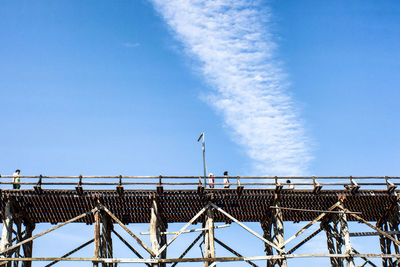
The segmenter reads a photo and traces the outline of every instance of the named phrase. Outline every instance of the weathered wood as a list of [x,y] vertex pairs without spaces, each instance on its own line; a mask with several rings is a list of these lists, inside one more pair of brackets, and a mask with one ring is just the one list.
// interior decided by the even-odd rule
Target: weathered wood
[[355,266],[353,257],[351,255],[353,251],[352,250],[348,228],[347,221],[347,216],[345,210],[342,205],[344,203],[341,203],[340,207],[342,212],[340,215],[340,223],[342,238],[344,241],[345,254],[349,255],[350,256],[345,258],[347,267],[353,267]]
[[[95,221],[94,230],[94,258],[98,259],[99,258],[100,258],[100,218],[100,211],[98,210],[96,210],[94,214]],[[96,261],[92,263],[94,267],[98,267],[98,262]]]
[[[103,211],[101,211],[100,215],[101,215],[100,219],[102,224],[101,231],[101,238],[100,247],[101,245],[100,253],[101,251],[100,257],[103,258],[113,258],[113,245],[112,241],[111,232],[113,228],[113,225],[111,219],[109,215]],[[102,263],[103,267],[112,267],[112,264]]]
[[292,253],[306,243],[314,237],[323,230],[320,228],[319,228],[311,234],[300,242],[286,253],[290,254]]
[[271,242],[267,240],[254,231],[252,230],[248,227],[235,218],[225,211],[214,204],[212,202],[211,205],[212,206],[217,210],[236,223],[247,231],[249,232],[260,239],[267,244],[275,248],[277,251],[284,252],[284,251],[277,246]]
[[[245,257],[230,257],[202,258],[185,258],[179,259],[175,258],[161,259],[148,259],[126,258],[103,259],[91,258],[73,258],[47,257],[25,258],[1,258],[0,261],[53,261],[57,260],[62,261],[81,261],[94,262],[92,261],[111,263],[152,263],[161,262],[165,263],[182,262],[196,262],[213,261],[218,262],[241,261],[273,260],[275,259],[290,258],[328,258],[332,257],[345,258],[349,256],[345,254],[286,254],[284,255],[261,256]],[[353,257],[356,258],[400,258],[400,254],[380,254],[372,253],[370,254],[354,254]]]
[[[137,256],[141,259],[144,259],[144,257],[135,249],[117,232],[113,229],[112,231],[126,246]],[[150,267],[151,267],[151,265],[147,263],[145,264]]]
[[142,246],[150,255],[155,256],[156,256],[153,252],[146,244],[141,241],[139,237],[138,237],[128,228],[110,211],[103,205],[100,205],[103,210],[116,222],[127,232],[136,240],[138,244]]
[[96,208],[95,208],[88,212],[75,217],[67,221],[57,225],[49,229],[30,238],[24,240],[12,246],[11,246],[4,250],[0,251],[0,255],[3,254],[7,253],[7,252],[12,250],[24,244],[32,241],[37,238],[55,230],[67,224],[71,223],[80,219],[92,213],[98,209]]
[[[94,242],[94,238],[84,243],[76,248],[65,254],[60,258],[65,258],[80,250],[90,244]],[[55,261],[51,262],[52,263],[46,265],[45,267],[49,267],[55,264],[60,261]]]
[[[285,251],[284,231],[283,218],[282,212],[280,208],[279,207],[279,202],[278,200],[275,204],[275,210],[274,219],[275,217],[274,224],[274,232],[277,242],[278,247]],[[283,260],[278,260],[278,265],[281,267],[287,267],[287,263],[286,259],[281,259]],[[278,256],[285,252],[278,251],[277,252]]]
[[[1,241],[0,250],[4,253],[9,251],[11,251],[6,249],[11,246],[12,242],[13,221],[12,204],[10,200],[8,200],[6,205],[5,207],[3,225]],[[9,252],[6,256],[10,256]]]
[[[182,233],[189,233],[203,231],[209,230],[206,228],[198,228],[196,229],[192,229],[183,231]],[[160,232],[160,235],[174,235],[178,233],[179,232]],[[230,224],[225,224],[227,225],[214,226],[214,229],[218,229],[223,228],[230,227]],[[140,232],[141,235],[150,235],[150,232]]]
[[[203,235],[203,233],[200,233],[196,238],[187,248],[179,257],[178,259],[182,259],[190,250],[198,241]],[[176,263],[173,263],[171,267],[177,266],[178,262],[174,262]]]
[[362,222],[371,228],[375,230],[381,234],[382,235],[389,239],[399,246],[400,246],[400,242],[391,236],[389,235],[385,232],[374,226],[367,221],[362,218],[359,216],[355,214],[349,214],[352,216],[358,220],[358,221]]
[[[32,221],[26,224],[25,223],[25,228],[23,240],[28,239],[32,237],[32,234],[35,227],[34,223]],[[24,257],[32,257],[33,249],[33,241],[31,241],[22,245],[22,246],[24,253]],[[31,267],[33,263],[29,262],[23,262],[22,265],[22,267]]]
[[[215,242],[217,243],[227,250],[233,254],[238,257],[243,257],[243,255],[242,255],[221,241],[216,238],[214,238]],[[257,267],[259,266],[250,261],[244,261],[251,265],[255,267]]]
[[[214,232],[214,218],[213,209],[210,205],[206,211],[205,222],[205,226],[208,230],[204,233],[205,253],[205,258],[214,258],[215,256]],[[204,262],[204,267],[209,267],[214,262]]]
[[[284,243],[279,246],[280,248],[285,246],[286,245],[291,241],[297,237],[305,231],[314,224],[323,218],[327,213],[324,212],[318,216],[312,221],[305,226],[295,234],[284,242]],[[329,211],[331,211],[338,207],[340,204],[340,202],[338,202],[329,208]],[[354,215],[356,214],[351,214]]]
[[[158,255],[158,252],[160,248],[159,240],[160,236],[160,232],[158,226],[158,213],[157,204],[155,199],[153,199],[152,204],[151,212],[151,216],[149,228],[150,232],[150,240],[153,251],[155,255]],[[158,263],[155,263],[151,266],[155,267],[159,266]]]
[[207,204],[207,206],[201,209],[193,218],[178,231],[177,234],[176,234],[163,246],[162,247],[157,255],[158,256],[162,252],[180,235],[185,231],[187,227],[188,227],[200,217],[206,210],[210,205],[211,204]]
[[[291,210],[292,211],[309,212],[314,212],[319,213],[321,212],[329,214],[330,213],[334,214],[338,214],[342,212],[341,211],[337,211],[323,210],[305,209],[293,208],[286,207],[282,207],[270,206],[271,209]],[[363,213],[361,212],[349,212],[349,211],[346,213],[361,214]]]

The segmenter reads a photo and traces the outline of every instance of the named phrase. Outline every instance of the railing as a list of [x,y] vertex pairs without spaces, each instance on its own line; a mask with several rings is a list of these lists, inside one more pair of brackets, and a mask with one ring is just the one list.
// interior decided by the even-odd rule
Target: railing
[[[121,176],[51,176],[39,175],[37,176],[19,176],[20,180],[21,189],[75,189],[79,190],[122,189],[145,189],[154,190],[155,188],[172,189],[194,189],[200,187],[213,190],[224,189],[240,189],[247,188],[285,190],[312,190],[316,192],[323,190],[349,190],[356,193],[359,189],[372,190],[386,190],[392,193],[400,182],[400,177],[390,177],[386,176],[382,177],[373,176],[367,177],[318,177],[314,176],[308,177],[281,177],[283,176],[266,177],[214,176],[213,189],[208,182],[209,177],[199,176]],[[0,189],[12,189],[14,175],[0,175]],[[224,183],[225,178],[228,178],[229,183]]]

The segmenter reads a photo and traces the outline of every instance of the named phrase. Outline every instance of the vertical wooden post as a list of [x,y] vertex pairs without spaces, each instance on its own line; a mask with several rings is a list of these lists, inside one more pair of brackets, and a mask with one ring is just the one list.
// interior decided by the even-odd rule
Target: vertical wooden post
[[[101,246],[100,252],[101,258],[113,258],[113,247],[111,233],[113,229],[113,225],[111,219],[109,215],[102,211],[101,214],[102,229],[100,246]],[[113,263],[102,263],[102,267],[112,267]]]
[[[33,240],[22,245],[23,250],[24,254],[24,257],[29,258],[33,257],[32,256],[32,254]],[[24,240],[32,237],[32,233],[35,227],[35,225],[30,223],[24,223],[25,227],[25,234],[23,238]],[[27,261],[23,261],[25,262],[22,262],[22,267],[30,267],[32,266],[32,262]]]
[[[274,209],[275,214],[274,219],[274,233],[277,241],[277,245],[280,247],[284,242],[284,232],[283,217],[281,209],[279,207],[279,201],[276,201],[275,205],[276,209]],[[282,259],[284,260],[278,260],[277,262],[279,267],[287,267],[287,263],[286,259]],[[279,255],[281,254],[278,250],[277,253]],[[284,250],[284,246],[280,249]]]
[[[343,209],[341,210],[340,211],[340,226],[341,230],[340,231],[342,238],[344,242],[345,254],[349,254],[352,253],[352,249],[350,241],[350,237],[348,229],[347,218],[346,214]],[[354,261],[352,257],[347,257],[346,260],[346,266],[349,267],[354,267]]]
[[13,222],[12,205],[10,200],[9,200],[6,205],[4,215],[3,225],[1,241],[0,250],[4,250],[10,246],[12,242],[12,232]]
[[[334,242],[334,236],[332,232],[332,227],[330,226],[328,221],[323,221],[322,223],[321,221],[321,226],[324,230],[326,234],[328,251],[329,251],[329,254],[336,254],[336,252]],[[333,267],[337,267],[340,265],[338,259],[334,257],[330,257],[331,266]]]
[[[94,213],[95,224],[94,229],[94,258],[99,258],[100,246],[100,211],[98,210],[97,209]],[[98,262],[93,262],[93,266],[96,267],[100,266],[99,265]]]
[[[264,234],[263,233],[263,237],[267,240],[272,242],[272,234],[271,236],[272,230],[272,222],[273,218],[272,214],[268,214],[260,223]],[[264,250],[267,256],[269,255],[273,255],[273,251],[272,247],[265,243],[265,248]],[[275,261],[271,260],[267,260],[266,262],[266,266],[268,267],[272,267],[274,265],[273,262]]]
[[[155,254],[158,254],[160,248],[164,246],[167,242],[167,236],[165,235],[161,235],[161,232],[165,232],[167,227],[166,226],[162,220],[160,214],[156,198],[153,196],[151,212],[150,224],[149,226],[150,234],[150,238],[152,249]],[[165,259],[167,255],[167,250],[165,249],[160,255],[160,259]],[[165,267],[167,263],[154,263],[156,264],[152,264],[152,266],[156,266]]]
[[[8,199],[6,206],[5,205],[3,224],[2,235],[1,239],[0,250],[4,250],[10,246],[11,246],[12,242],[13,224],[14,219],[13,216],[12,202]],[[10,257],[12,253],[8,252],[3,256],[6,257]],[[13,262],[7,262],[6,267],[11,267],[12,263]]]
[[[160,238],[160,233],[158,225],[158,209],[156,201],[154,197],[153,198],[151,211],[150,226],[149,224],[150,235],[150,239],[153,252],[157,255],[160,248],[159,240]],[[156,263],[153,263],[152,266],[155,267],[160,266]]]
[[[215,256],[214,232],[214,215],[213,208],[209,207],[206,212],[205,217],[205,228],[207,229],[205,232],[204,240],[205,246],[205,258],[214,258]],[[213,262],[204,262],[204,266],[206,267],[210,266]]]

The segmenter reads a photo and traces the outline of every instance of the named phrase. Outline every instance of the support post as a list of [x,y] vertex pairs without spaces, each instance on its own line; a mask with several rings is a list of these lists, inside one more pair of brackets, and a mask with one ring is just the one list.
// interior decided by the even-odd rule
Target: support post
[[[282,249],[284,252],[284,246],[285,242],[284,237],[284,231],[283,218],[282,211],[279,207],[280,205],[279,201],[276,201],[275,205],[274,214],[274,222],[273,220],[274,233],[277,243],[278,247]],[[287,267],[287,263],[286,259],[277,260],[278,266],[283,267]],[[278,256],[282,254],[282,252],[280,251],[276,251]]]
[[[272,224],[273,218],[272,214],[268,214],[266,218],[260,223],[264,234],[263,237],[267,240],[271,242],[273,241],[272,234]],[[273,250],[271,246],[266,243],[264,243],[265,247],[265,250],[264,250],[267,256],[272,256],[273,254]],[[272,260],[267,260],[266,262],[266,266],[268,267],[272,267],[274,261]]]
[[[101,230],[102,230],[100,242],[101,249],[100,250],[100,254],[101,258],[113,258],[113,247],[111,233],[113,229],[113,225],[110,217],[106,212],[102,211],[101,212],[101,218],[102,226]],[[104,267],[111,267],[114,265],[111,263],[107,263],[103,262],[102,265]]]
[[[205,258],[215,258],[215,254],[214,233],[214,213],[213,209],[210,205],[206,211],[205,222],[205,228],[208,228],[205,232],[204,238],[205,248]],[[213,267],[216,264],[212,261],[209,262],[204,262],[204,266],[207,267],[211,266],[214,263]]]
[[[100,211],[98,210],[96,210],[94,214],[95,223],[94,230],[94,252],[94,258],[99,258],[100,246]],[[93,264],[94,267],[98,267],[99,266],[98,262],[94,261]]]
[[344,242],[345,254],[350,256],[345,259],[347,267],[354,267],[354,260],[352,256],[350,255],[353,253],[350,241],[350,237],[348,229],[347,218],[347,216],[343,207],[343,203],[341,203],[340,208],[341,208],[339,217],[340,219],[340,232],[342,239]]
[[[12,242],[13,224],[14,219],[13,216],[12,207],[12,203],[9,199],[5,207],[3,223],[2,235],[1,240],[0,251],[4,251],[6,249],[11,246]],[[12,253],[12,251],[8,251],[3,257],[7,257],[5,258],[11,257]],[[12,262],[7,262],[6,265],[7,267],[11,267]]]
[[[165,259],[167,254],[167,250],[165,248],[160,254],[159,252],[160,248],[167,244],[167,236],[165,235],[161,235],[161,232],[165,232],[166,231],[166,227],[163,222],[160,215],[156,199],[154,196],[152,201],[151,216],[149,229],[150,231],[150,238],[152,249],[155,255],[159,255],[160,259]],[[165,267],[167,263],[153,263],[152,266],[155,267]]]

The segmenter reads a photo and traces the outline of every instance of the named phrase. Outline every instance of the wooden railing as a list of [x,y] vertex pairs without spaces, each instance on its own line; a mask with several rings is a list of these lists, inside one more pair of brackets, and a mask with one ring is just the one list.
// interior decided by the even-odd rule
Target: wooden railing
[[[321,190],[350,190],[356,193],[359,189],[374,190],[387,190],[392,193],[400,182],[400,177],[377,176],[361,177],[348,176],[336,177],[327,176],[321,177],[314,176],[302,177],[286,177],[280,176],[268,177],[214,176],[214,188],[210,188],[208,181],[209,177],[199,176],[125,176],[121,175],[117,176],[53,176],[39,175],[37,176],[19,176],[20,180],[21,189],[30,189],[34,188],[49,189],[71,189],[71,187],[83,188],[87,190],[111,189],[117,187],[128,189],[149,189],[153,190],[157,187],[163,187],[166,189],[192,189],[200,187],[217,190],[229,187],[229,189],[238,188],[253,188],[262,189],[289,190],[293,189],[304,190],[311,190],[318,192]],[[13,189],[13,175],[0,175],[0,189]],[[224,178],[228,178],[229,183],[224,183]]]

